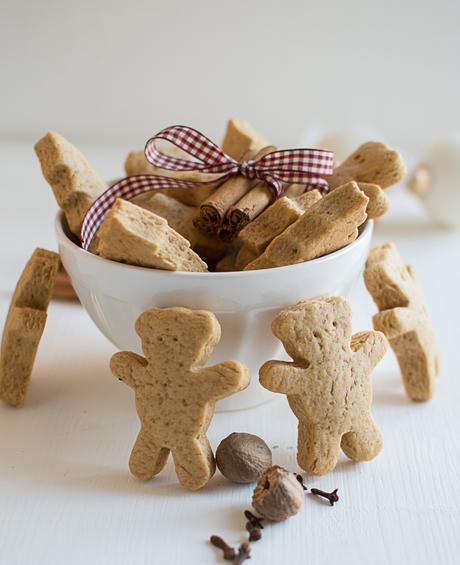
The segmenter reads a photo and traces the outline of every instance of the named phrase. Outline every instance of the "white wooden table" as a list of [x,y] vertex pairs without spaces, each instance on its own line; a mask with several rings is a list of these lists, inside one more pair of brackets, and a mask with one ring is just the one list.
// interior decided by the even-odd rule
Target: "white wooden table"
[[[177,486],[171,462],[159,477],[148,483],[137,482],[128,472],[127,461],[138,427],[131,391],[111,376],[107,363],[114,349],[102,336],[79,305],[52,302],[26,406],[19,410],[0,405],[0,563],[7,565],[41,564],[54,565],[108,564],[112,565],[209,564],[220,562],[220,554],[206,542],[216,532],[235,545],[244,539],[243,509],[249,508],[252,486],[234,486],[217,473],[207,488],[197,493],[186,493]],[[340,501],[333,508],[309,495],[300,514],[286,522],[266,527],[262,541],[254,545],[252,563],[275,564],[433,564],[448,565],[460,562],[460,332],[458,328],[460,280],[460,235],[433,227],[417,203],[400,187],[392,191],[392,212],[376,227],[376,241],[395,240],[405,258],[415,265],[422,278],[441,346],[442,371],[434,401],[423,404],[410,403],[404,395],[395,359],[390,351],[375,372],[374,414],[383,431],[385,447],[381,455],[371,463],[355,464],[342,458],[336,470],[328,476],[308,479],[306,484],[328,490],[339,488]],[[30,144],[1,144],[0,213],[1,250],[0,263],[0,321],[4,321],[11,293],[20,270],[35,246],[55,248],[52,224],[56,207],[40,173]],[[262,436],[273,449],[274,462],[296,471],[295,454],[296,422],[282,396],[255,410],[215,415],[208,435],[214,448],[231,431],[248,431]],[[124,149],[88,147],[84,150],[106,179],[120,175]],[[374,307],[361,282],[351,297],[356,331],[369,328]]]

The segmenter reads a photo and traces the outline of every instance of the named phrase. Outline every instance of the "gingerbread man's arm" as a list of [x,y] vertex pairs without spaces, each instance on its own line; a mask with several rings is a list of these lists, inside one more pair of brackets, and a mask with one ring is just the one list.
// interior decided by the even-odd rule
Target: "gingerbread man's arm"
[[271,391],[286,394],[296,394],[302,390],[308,382],[310,372],[308,368],[300,367],[294,363],[272,360],[265,363],[259,370],[260,384],[265,388]]
[[373,324],[375,329],[381,331],[386,335],[388,339],[393,339],[405,333],[416,330],[418,325],[420,324],[420,315],[409,308],[405,307],[397,307],[392,309],[381,311],[373,317]]
[[133,389],[144,382],[146,373],[147,361],[144,357],[131,352],[120,352],[113,355],[110,362],[110,368],[113,375],[121,380]]
[[211,397],[215,399],[223,398],[233,393],[240,391],[247,387],[250,381],[250,376],[249,369],[243,364],[237,361],[230,360],[219,364],[201,369],[193,376],[194,382],[199,383],[202,388],[209,392]]
[[353,335],[351,341],[351,349],[360,356],[364,363],[368,364],[373,369],[383,357],[388,347],[388,343],[384,334],[379,331],[366,331],[364,332],[360,332]]

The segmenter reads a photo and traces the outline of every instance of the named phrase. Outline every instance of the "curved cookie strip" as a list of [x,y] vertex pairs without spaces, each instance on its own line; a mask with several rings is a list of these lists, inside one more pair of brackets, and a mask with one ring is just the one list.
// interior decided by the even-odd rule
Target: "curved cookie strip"
[[98,253],[101,257],[133,265],[175,271],[207,271],[207,266],[194,251],[190,250],[190,243],[183,237],[170,227],[165,219],[128,201],[117,199],[116,203],[107,213],[98,233]]
[[407,396],[414,401],[426,401],[433,397],[435,385],[435,378],[439,372],[439,355],[434,332],[429,318],[420,284],[412,268],[405,264],[393,243],[387,243],[373,248],[367,261],[364,276],[366,286],[380,312],[373,317],[374,328],[383,332],[387,337],[397,357]]
[[81,224],[86,212],[91,205],[107,188],[106,184],[99,176],[76,147],[60,135],[54,132],[49,132],[35,144],[35,151],[40,162],[43,175],[51,187],[59,207],[63,210],[69,227],[73,234],[79,237]]
[[184,308],[154,308],[143,313],[136,322],[136,330],[141,339],[145,357],[128,352],[121,352],[114,355],[110,364],[112,373],[135,391],[136,407],[141,423],[141,428],[130,458],[130,470],[138,479],[147,480],[159,473],[166,463],[169,453],[172,453],[178,478],[183,487],[193,491],[202,488],[215,473],[215,461],[206,433],[212,418],[216,401],[245,388],[249,383],[249,370],[238,361],[226,361],[215,366],[203,368],[220,339],[220,325],[212,312],[191,310]]
[[47,316],[46,312],[52,293],[59,264],[59,254],[38,248],[34,252],[25,267],[18,282],[12,298],[3,333],[0,358],[0,397],[5,403],[18,407],[23,405],[26,397],[36,353],[46,322]]
[[298,420],[298,463],[306,472],[322,475],[335,469],[341,448],[348,457],[356,461],[370,460],[378,454],[382,447],[382,437],[371,415],[372,389],[371,372],[383,356],[387,347],[385,336],[379,332],[370,331],[352,335],[351,328],[351,307],[342,297],[331,297],[317,300],[303,301],[279,313],[272,323],[273,334],[281,340],[287,353],[292,357],[293,362],[269,361],[262,366],[259,372],[261,385],[271,391],[286,394],[291,408]]
[[298,219],[273,240],[259,257],[247,265],[244,270],[262,269],[294,264],[313,259],[340,249],[355,240],[358,234],[358,227],[365,222],[367,217],[366,210],[369,200],[355,182],[349,182],[326,195],[312,206]]

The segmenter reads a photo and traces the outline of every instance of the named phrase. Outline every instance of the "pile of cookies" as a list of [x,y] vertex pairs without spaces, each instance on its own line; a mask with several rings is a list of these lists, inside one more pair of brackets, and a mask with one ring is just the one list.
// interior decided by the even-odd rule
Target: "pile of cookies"
[[[266,186],[236,176],[217,188],[207,184],[189,191],[148,194],[134,203],[119,199],[107,214],[93,244],[93,252],[113,260],[165,270],[206,271],[211,263],[218,269],[262,269],[306,261],[341,248],[355,239],[361,224],[384,213],[388,204],[383,189],[400,180],[405,168],[398,154],[380,143],[365,143],[333,172],[328,180],[331,191],[325,196],[298,186],[287,187],[286,195],[273,203],[265,196]],[[372,460],[382,449],[382,436],[372,416],[372,371],[390,345],[396,354],[408,398],[422,402],[432,398],[439,365],[435,336],[425,305],[422,290],[413,269],[407,266],[392,243],[376,246],[369,255],[364,274],[365,284],[380,311],[373,318],[374,330],[351,334],[351,307],[343,297],[324,297],[298,303],[276,314],[271,327],[293,362],[267,360],[259,370],[260,384],[271,392],[285,394],[299,424],[297,462],[307,473],[323,475],[335,469],[341,449],[352,461]],[[194,491],[206,485],[216,470],[215,456],[206,435],[218,400],[247,388],[251,378],[248,368],[236,359],[204,367],[221,337],[220,324],[212,312],[175,307],[149,309],[137,319],[136,327],[145,356],[129,352],[117,352],[109,362],[113,375],[134,389],[141,428],[130,458],[131,473],[145,481],[162,471],[171,452],[180,484]],[[34,361],[59,268],[59,255],[37,248],[25,268],[14,293],[4,329],[0,356],[0,398],[10,405],[21,406],[25,400]],[[60,135],[49,133],[35,145],[45,175],[65,216],[69,231],[77,237],[87,208],[107,187],[81,154]],[[223,442],[216,460],[223,474],[238,483],[257,479],[272,462],[271,453],[262,440],[242,433]],[[268,150],[265,142],[245,123],[230,121],[222,147],[231,156],[263,153]],[[141,153],[130,153],[127,162],[128,173],[154,172]]]
[[[306,185],[293,184],[286,186],[282,197],[274,202],[268,186],[264,182],[237,175],[223,182],[216,180],[217,175],[194,172],[179,172],[156,168],[149,163],[141,150],[128,154],[125,165],[126,175],[156,174],[203,183],[188,189],[170,189],[143,194],[129,201],[119,199],[107,213],[90,247],[90,251],[108,259],[138,266],[175,271],[228,271],[263,269],[300,263],[331,253],[351,243],[358,235],[360,227],[369,219],[381,217],[389,206],[384,189],[400,181],[405,173],[405,166],[399,154],[380,142],[367,142],[361,146],[342,163],[336,166],[332,175],[326,178],[330,191],[326,196]],[[50,132],[37,142],[35,148],[45,178],[50,185],[67,222],[69,231],[79,244],[81,223],[88,208],[108,187],[80,152],[69,142],[58,134]],[[257,159],[277,149],[272,146],[245,121],[229,120],[222,144],[223,152],[237,160]],[[170,152],[183,158],[189,156],[174,147]]]

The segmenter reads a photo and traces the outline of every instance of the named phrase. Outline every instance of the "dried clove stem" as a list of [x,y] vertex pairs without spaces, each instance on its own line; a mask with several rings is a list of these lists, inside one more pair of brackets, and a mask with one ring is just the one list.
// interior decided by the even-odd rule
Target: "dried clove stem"
[[264,529],[264,527],[262,523],[264,519],[260,517],[254,515],[251,511],[245,509],[244,514],[244,515],[248,521],[252,526],[257,528],[260,529]]
[[333,506],[335,502],[337,502],[339,499],[337,492],[338,492],[338,488],[329,493],[325,491],[319,490],[321,489],[312,488],[311,491],[312,494],[318,496],[322,497],[328,500],[331,506]]
[[238,555],[233,547],[231,547],[219,536],[214,535],[210,537],[210,543],[214,546],[223,551],[223,556],[224,560],[231,561],[235,561],[237,559]]
[[308,490],[306,486],[305,485],[303,477],[299,474],[297,474],[296,477],[297,480],[301,485],[304,491],[306,491]]

